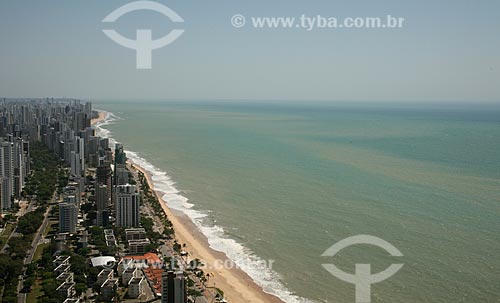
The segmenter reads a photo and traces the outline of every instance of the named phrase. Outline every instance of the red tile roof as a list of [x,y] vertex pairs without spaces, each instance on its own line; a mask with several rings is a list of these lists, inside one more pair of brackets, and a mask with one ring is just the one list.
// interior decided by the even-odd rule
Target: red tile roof
[[151,282],[157,294],[162,292],[162,276],[163,272],[162,263],[163,263],[157,254],[151,253],[147,253],[143,255],[131,256],[125,256],[124,259],[130,259],[136,261],[146,261],[148,267],[143,269],[147,279]]

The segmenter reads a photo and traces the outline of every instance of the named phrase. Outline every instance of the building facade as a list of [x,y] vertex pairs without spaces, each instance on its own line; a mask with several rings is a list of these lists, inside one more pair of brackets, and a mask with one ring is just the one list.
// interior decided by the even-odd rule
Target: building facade
[[140,225],[140,194],[136,190],[136,186],[128,184],[124,185],[116,186],[116,196],[115,200],[116,218],[116,226],[121,227],[136,227]]
[[77,206],[75,203],[68,202],[64,202],[59,204],[59,229],[60,233],[75,233],[77,224],[78,215],[78,211]]
[[177,272],[169,271],[163,273],[162,278],[162,296],[161,303],[187,303],[187,298],[185,278],[183,272]]

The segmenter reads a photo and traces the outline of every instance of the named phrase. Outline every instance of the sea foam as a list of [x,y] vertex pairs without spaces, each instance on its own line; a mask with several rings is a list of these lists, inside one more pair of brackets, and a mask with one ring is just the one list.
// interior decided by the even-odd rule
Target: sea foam
[[[175,187],[175,183],[167,173],[156,167],[138,154],[136,151],[125,150],[128,160],[141,167],[152,176],[154,190],[162,194],[162,198],[170,209],[175,212],[179,212],[187,216],[207,239],[211,249],[222,252],[240,268],[258,285],[267,293],[276,296],[285,302],[290,303],[308,303],[314,301],[297,296],[286,287],[278,273],[269,268],[263,268],[264,261],[247,248],[233,239],[227,237],[223,228],[214,224],[210,226],[204,223],[203,218],[207,217],[208,210],[205,212],[199,210],[193,209],[194,204],[188,203],[188,198],[181,195],[180,191]],[[118,143],[112,136],[111,131],[103,127],[112,124],[121,119],[117,116],[110,112],[104,111],[100,111],[105,113],[105,120],[98,122],[95,126],[97,135],[109,139],[111,149]]]

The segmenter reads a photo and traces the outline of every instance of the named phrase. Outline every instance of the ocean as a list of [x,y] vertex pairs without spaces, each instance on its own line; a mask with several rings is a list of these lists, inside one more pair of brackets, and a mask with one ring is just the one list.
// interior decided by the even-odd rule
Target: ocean
[[[222,251],[238,263],[245,263],[244,270],[264,289],[288,302],[354,302],[354,286],[333,276],[321,266],[325,263],[334,263],[346,272],[354,273],[355,263],[370,263],[374,272],[382,271],[393,263],[404,263],[403,269],[387,280],[372,286],[372,302],[500,302],[500,109],[460,106],[340,105],[321,103],[199,101],[96,101],[95,108],[113,113],[99,132],[124,144],[128,156],[152,172],[156,189],[162,192],[170,207],[189,216],[206,236],[214,249]],[[373,235],[388,241],[402,252],[403,257],[392,257],[382,249],[367,245],[347,247],[334,257],[320,257],[324,251],[339,240],[359,234]],[[260,260],[274,260],[272,270],[256,270],[247,265]]]

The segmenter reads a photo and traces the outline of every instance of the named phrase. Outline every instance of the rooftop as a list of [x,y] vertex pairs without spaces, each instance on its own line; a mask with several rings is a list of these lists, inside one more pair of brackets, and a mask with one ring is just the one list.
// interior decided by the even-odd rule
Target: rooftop
[[143,255],[131,256],[126,256],[122,259],[125,261],[128,260],[132,260],[138,262],[144,262],[148,264],[148,267],[144,268],[143,271],[146,277],[150,282],[154,289],[157,294],[161,294],[162,286],[162,275],[164,271],[162,267],[163,263],[157,254],[151,253],[147,253]]
[[114,287],[117,283],[118,285],[118,279],[114,278],[110,279],[108,279],[103,283],[101,287]]
[[110,256],[100,256],[98,257],[91,258],[91,262],[93,267],[103,267],[105,266],[110,267],[111,264],[113,267],[116,262],[116,260],[114,257]]
[[61,284],[57,289],[58,290],[67,290],[73,287],[74,287],[75,283],[69,283],[65,282]]
[[129,282],[129,285],[134,284],[134,285],[138,284],[142,282],[144,278],[142,277],[136,277],[132,278]]
[[103,269],[99,272],[98,276],[104,276],[102,275],[108,276],[111,272],[112,274],[113,270],[109,268],[105,268]]

